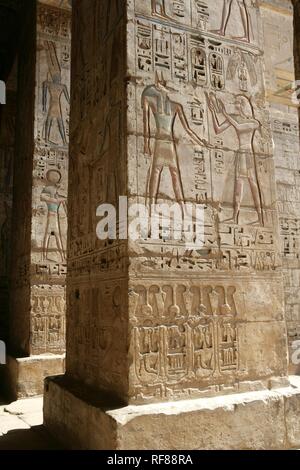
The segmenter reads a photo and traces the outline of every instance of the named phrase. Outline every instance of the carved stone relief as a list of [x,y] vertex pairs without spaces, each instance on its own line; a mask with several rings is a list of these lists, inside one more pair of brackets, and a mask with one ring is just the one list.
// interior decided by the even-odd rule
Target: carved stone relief
[[[20,336],[26,337],[27,344],[25,349],[27,354],[60,353],[65,350],[65,281],[66,269],[68,165],[70,64],[71,58],[71,12],[66,10],[43,4],[37,2],[36,23],[31,30],[36,32],[31,49],[36,56],[28,66],[33,67],[30,73],[34,74],[33,83],[23,84],[24,93],[29,94],[31,88],[33,96],[29,106],[34,102],[32,133],[18,137],[20,147],[27,142],[28,148],[23,164],[25,169],[17,174],[19,189],[17,213],[27,221],[19,225],[15,235],[18,247],[14,271],[14,284],[18,290],[14,297],[19,296],[24,302],[22,318],[27,318],[26,325],[22,326],[16,317],[14,327],[20,330]],[[13,306],[14,316],[22,315],[16,312],[17,308]]]
[[272,130],[274,141],[274,152],[276,168],[276,176],[281,243],[281,252],[284,275],[285,307],[288,334],[290,358],[290,369],[293,373],[298,369],[298,365],[293,362],[294,346],[300,337],[299,256],[299,226],[300,216],[299,193],[299,174],[300,170],[299,161],[299,125],[297,108],[292,99],[295,77],[293,43],[293,14],[291,1],[286,1],[280,4],[273,1],[268,3],[268,7],[262,8],[265,45],[266,45],[267,94],[270,105]]
[[[77,8],[73,23],[77,46],[73,66],[70,169],[70,197],[68,204],[71,231],[69,241],[68,304],[70,315],[67,369],[72,377],[96,388],[105,388],[134,403],[198,396],[242,390],[258,380],[263,388],[271,377],[286,375],[282,282],[271,125],[265,99],[264,64],[260,10],[256,2],[240,1],[152,0],[127,2],[127,11],[117,2],[98,2],[91,0],[87,6]],[[158,240],[152,238],[151,230],[142,240],[98,240],[96,236],[97,208],[101,203],[115,204],[121,195],[128,196],[128,203],[142,203],[152,211],[154,203],[178,203],[183,214],[187,203],[201,205],[204,218],[204,233],[201,247],[188,248],[184,240],[163,236]],[[270,336],[274,339],[275,349],[266,338]],[[118,340],[111,342],[112,331]]]
[[[182,1],[180,9],[174,7],[173,2],[137,2],[131,12],[135,17],[135,29],[129,27],[130,37],[135,37],[136,53],[135,58],[129,53],[131,74],[137,78],[130,85],[129,119],[130,152],[135,152],[135,161],[132,155],[128,170],[132,184],[129,188],[131,200],[150,204],[170,202],[202,204],[204,215],[203,247],[188,250],[184,242],[166,238],[159,243],[151,238],[129,243],[131,249],[130,280],[133,290],[130,310],[132,329],[132,376],[135,400],[139,401],[192,395],[211,387],[216,391],[218,387],[231,381],[231,386],[249,378],[248,372],[239,360],[242,341],[239,333],[242,303],[238,307],[235,298],[241,298],[241,280],[243,276],[258,275],[266,281],[257,281],[257,285],[275,279],[280,268],[272,138],[269,118],[264,98],[264,55],[261,43],[259,9],[254,3],[243,1],[205,3],[206,21],[196,23],[194,13],[200,2]],[[208,338],[197,348],[196,336]],[[220,330],[228,328],[228,345]],[[221,272],[224,276],[221,282],[214,284]],[[198,276],[196,287],[194,276]],[[149,277],[153,284],[148,286]]]

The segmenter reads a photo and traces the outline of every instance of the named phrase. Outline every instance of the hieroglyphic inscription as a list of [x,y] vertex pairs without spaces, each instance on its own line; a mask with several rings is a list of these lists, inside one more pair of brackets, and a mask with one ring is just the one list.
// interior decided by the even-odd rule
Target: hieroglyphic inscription
[[188,395],[188,388],[193,388],[193,383],[203,379],[209,380],[209,384],[219,383],[223,374],[232,373],[238,370],[238,327],[236,322],[237,308],[235,300],[235,288],[231,286],[224,288],[220,286],[195,285],[192,287],[182,284],[176,285],[153,285],[148,288],[137,286],[132,290],[132,307],[134,311],[133,321],[145,325],[133,328],[133,343],[136,384],[136,398],[148,395],[148,390],[155,394],[155,388],[160,396]]
[[[70,181],[70,199],[68,203],[70,223],[69,294],[71,340],[67,366],[71,376],[89,386],[112,391],[129,402],[142,402],[198,396],[202,394],[251,388],[253,381],[267,381],[273,376],[285,374],[283,340],[276,348],[264,339],[268,333],[276,338],[284,336],[279,252],[277,232],[278,225],[269,113],[265,104],[263,47],[261,40],[259,9],[256,2],[241,1],[151,0],[125,3],[92,0],[84,7],[79,3],[75,9],[74,26],[78,46],[73,67]],[[103,203],[116,204],[124,194],[128,203],[141,203],[152,211],[154,203],[177,203],[183,216],[188,203],[202,205],[204,218],[204,232],[201,246],[190,248],[183,238],[173,240],[160,220],[162,234],[158,239],[152,238],[152,230],[145,229],[140,240],[96,240],[96,208]]]
[[293,41],[293,28],[292,1],[279,2],[273,0],[267,2],[262,10],[263,18],[264,39],[266,46],[266,79],[267,95],[272,115],[272,131],[274,142],[274,151],[275,157],[279,220],[281,241],[281,255],[284,274],[285,308],[289,345],[291,373],[294,373],[298,365],[293,363],[294,344],[300,339],[299,255],[299,228],[300,216],[299,173],[300,169],[299,162],[299,129],[298,112],[292,99],[293,91],[293,84],[295,80]]

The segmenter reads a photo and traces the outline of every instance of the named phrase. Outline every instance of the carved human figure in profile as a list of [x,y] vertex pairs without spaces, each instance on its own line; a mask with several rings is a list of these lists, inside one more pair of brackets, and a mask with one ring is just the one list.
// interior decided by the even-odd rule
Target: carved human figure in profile
[[[229,114],[222,100],[216,98],[214,92],[209,95],[206,92],[207,103],[211,113],[214,130],[217,135],[222,133],[230,128],[234,128],[238,137],[239,147],[236,153],[235,183],[234,198],[234,211],[232,219],[237,225],[242,201],[245,181],[249,181],[252,196],[260,225],[264,225],[260,189],[257,174],[255,158],[255,153],[253,145],[254,138],[256,131],[260,129],[260,122],[255,118],[253,108],[249,99],[243,95],[237,95],[235,103],[237,114]],[[219,122],[219,115],[223,115],[224,121]]]
[[64,262],[65,258],[59,216],[59,212],[62,205],[63,209],[67,214],[66,197],[63,195],[59,194],[59,186],[61,179],[61,173],[57,170],[49,170],[46,176],[47,184],[44,188],[41,194],[41,200],[47,204],[47,218],[43,244],[43,259],[47,259],[48,255],[50,241],[51,237],[55,238],[57,248],[61,257],[62,262]]
[[[176,201],[184,208],[184,195],[181,174],[179,166],[174,129],[175,122],[178,117],[184,129],[195,144],[202,146],[208,144],[200,138],[190,127],[183,108],[181,104],[172,100],[169,96],[170,92],[176,91],[167,86],[167,82],[161,73],[161,79],[156,72],[156,77],[155,84],[146,87],[142,95],[142,101],[144,128],[144,153],[152,157],[152,163],[147,185],[147,197],[150,203],[150,209],[156,202],[159,191],[161,179],[161,175],[164,168],[168,169],[170,173]],[[153,114],[156,126],[154,149],[153,152],[150,144],[151,136],[150,121],[151,113]]]
[[[68,146],[66,135],[64,122],[62,113],[61,102],[62,97],[64,96],[68,104],[70,104],[70,99],[68,89],[66,85],[61,83],[61,69],[58,60],[55,46],[53,42],[47,40],[46,47],[49,69],[49,74],[51,78],[47,80],[43,83],[43,98],[42,102],[43,106],[43,112],[47,114],[45,125],[45,138],[46,142],[50,142],[50,136],[52,127],[54,122],[57,122],[60,135],[64,146]],[[47,103],[48,93],[49,95],[49,104]]]
[[69,105],[70,101],[67,86],[62,84],[60,75],[55,75],[51,81],[45,81],[43,84],[43,111],[47,113],[47,93],[48,91],[50,96],[49,103],[48,112],[45,125],[45,139],[48,143],[50,140],[50,135],[53,122],[57,122],[61,138],[64,146],[68,145],[66,136],[64,123],[62,115],[61,104],[61,99],[62,95],[64,95]]
[[220,29],[211,31],[225,37],[229,21],[231,17],[233,2],[236,1],[239,7],[244,34],[241,36],[233,37],[233,39],[239,40],[245,42],[250,43],[251,21],[250,14],[245,0],[223,0],[223,7],[221,23]]

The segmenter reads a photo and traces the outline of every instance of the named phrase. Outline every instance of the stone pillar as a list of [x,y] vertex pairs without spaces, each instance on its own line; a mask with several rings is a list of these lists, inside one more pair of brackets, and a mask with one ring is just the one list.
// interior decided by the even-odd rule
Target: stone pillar
[[300,79],[300,48],[298,38],[300,27],[300,5],[298,1],[299,0],[292,0],[293,7],[294,11],[294,50],[295,68],[296,80]]
[[293,48],[293,6],[291,0],[286,0],[279,3],[273,0],[263,3],[262,11],[266,64],[266,86],[267,98],[270,105],[271,123],[275,146],[274,156],[275,156],[277,190],[278,198],[278,208],[280,224],[281,250],[284,275],[284,285],[285,307],[289,345],[290,373],[300,372],[300,187],[299,138],[298,103],[294,90],[295,76],[295,68]]
[[23,41],[19,61],[19,96],[16,132],[16,150],[14,186],[13,251],[11,279],[11,304],[9,349],[10,353],[7,366],[7,385],[10,394],[16,397],[29,396],[42,393],[44,377],[49,374],[58,374],[64,372],[65,330],[65,285],[66,263],[68,150],[71,15],[70,10],[61,9],[38,2],[32,2],[27,9],[23,34]]
[[20,28],[19,17],[21,16],[22,4],[22,0],[14,0],[10,2],[7,0],[0,0],[0,118],[0,338],[2,355],[0,361],[0,390],[2,387],[2,375],[3,369],[2,365],[6,360],[5,354],[8,337],[9,301],[9,279],[11,244],[12,201],[13,181],[13,164],[15,137],[16,102],[17,86],[17,69],[16,64],[14,65],[18,40],[18,32]]
[[[290,409],[300,407],[300,389],[289,386],[287,370],[287,345],[272,146],[269,115],[265,104],[263,43],[260,9],[242,1],[232,9],[229,1],[201,2],[192,0],[114,1],[76,1],[73,8],[73,30],[69,215],[69,256],[67,280],[67,370],[65,376],[47,379],[45,385],[45,425],[70,447],[84,449],[154,449],[285,448],[300,444],[299,427],[294,426]],[[110,232],[110,240],[101,240],[102,214],[114,211],[104,203],[118,204],[118,223],[105,228]],[[177,214],[160,220],[158,230],[149,225],[148,214],[156,222],[161,209],[155,203],[163,203],[168,207],[177,202]],[[139,211],[143,232],[140,237],[133,237],[136,203],[141,204]],[[129,218],[124,224],[124,198],[118,203],[119,196],[127,196]],[[115,228],[119,237],[113,241]],[[187,224],[180,224],[182,216]]]
[[0,239],[0,340],[7,342],[8,331],[9,309],[9,277],[11,246],[11,232],[12,210],[13,176],[13,162],[14,156],[15,134],[16,100],[17,90],[16,77],[17,67],[15,66],[6,85],[6,104],[1,107],[0,130],[0,189],[0,226],[1,230]]

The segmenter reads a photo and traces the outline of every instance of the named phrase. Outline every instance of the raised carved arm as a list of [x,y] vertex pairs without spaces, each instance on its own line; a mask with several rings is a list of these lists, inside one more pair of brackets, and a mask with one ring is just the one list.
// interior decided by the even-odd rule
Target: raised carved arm
[[204,140],[199,137],[190,127],[183,109],[182,105],[178,104],[177,111],[177,113],[183,126],[183,127],[195,143],[202,146],[210,147],[210,145]]

